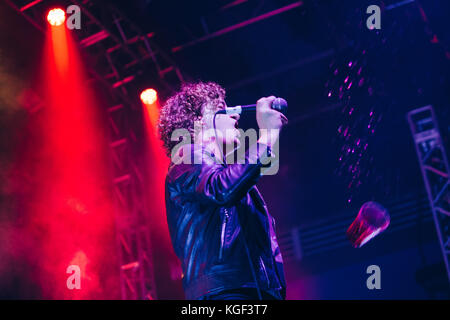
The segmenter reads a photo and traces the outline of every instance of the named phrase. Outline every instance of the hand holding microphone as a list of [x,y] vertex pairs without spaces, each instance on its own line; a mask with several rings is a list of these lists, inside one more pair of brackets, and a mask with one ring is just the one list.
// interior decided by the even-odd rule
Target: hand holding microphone
[[281,129],[288,121],[285,115],[287,112],[287,103],[285,99],[272,96],[267,97],[263,97],[258,100],[256,104],[231,107],[217,111],[216,114],[239,114],[256,111],[256,118],[258,126],[260,129],[260,138],[258,141],[271,147],[275,144],[279,137],[279,133]]
[[[258,140],[259,143],[264,144],[271,147],[278,141],[281,128],[285,125],[288,121],[285,115],[275,109],[278,105],[280,99],[273,96],[265,97],[258,100],[256,106],[256,118],[258,125],[260,129],[260,137]],[[285,102],[285,106],[287,109],[287,104],[285,100],[281,99]]]
[[[258,100],[256,106],[256,118],[258,125],[260,129],[281,129],[283,125],[287,123],[288,121],[285,115],[280,112],[285,110],[283,109],[287,109],[287,104],[285,100],[281,98],[277,98],[273,96],[265,97]],[[284,101],[284,107],[280,102],[280,101]]]

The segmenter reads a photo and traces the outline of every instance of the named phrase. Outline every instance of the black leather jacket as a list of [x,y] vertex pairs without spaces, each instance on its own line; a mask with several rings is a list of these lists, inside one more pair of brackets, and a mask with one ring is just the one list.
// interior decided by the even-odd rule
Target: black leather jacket
[[[278,298],[285,298],[286,286],[282,259],[275,233],[275,220],[268,212],[266,204],[255,185],[260,176],[260,170],[263,162],[256,151],[258,143],[249,148],[245,156],[248,163],[225,165],[204,149],[194,145],[185,146],[183,158],[186,162],[190,154],[190,163],[172,164],[169,168],[165,186],[167,219],[173,247],[182,264],[183,276],[183,283],[186,299],[197,299],[204,295],[217,293],[222,290],[244,287],[256,287],[255,277],[261,290],[269,293]],[[251,270],[248,254],[252,262],[254,271]],[[266,146],[260,144],[259,148],[265,150]]]

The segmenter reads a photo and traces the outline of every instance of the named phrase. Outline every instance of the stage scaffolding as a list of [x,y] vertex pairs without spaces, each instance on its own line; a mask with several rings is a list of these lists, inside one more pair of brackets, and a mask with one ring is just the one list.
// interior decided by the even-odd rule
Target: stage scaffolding
[[150,230],[147,218],[150,208],[145,191],[145,174],[139,164],[144,156],[138,142],[138,137],[143,124],[136,125],[136,120],[142,119],[143,110],[138,99],[139,95],[139,76],[144,73],[152,76],[160,90],[168,94],[175,90],[183,80],[183,75],[171,57],[162,50],[153,39],[153,33],[145,33],[115,7],[94,1],[84,0],[59,1],[59,2],[40,0],[7,0],[5,1],[36,28],[43,32],[47,29],[46,12],[57,4],[65,10],[69,5],[77,5],[81,10],[81,29],[72,32],[82,50],[82,56],[90,62],[89,76],[104,85],[110,94],[108,113],[115,205],[117,244],[119,252],[121,299],[154,299],[158,297],[155,287],[154,272],[150,239]]
[[408,119],[410,127],[415,144],[421,170],[428,196],[429,203],[432,211],[436,229],[449,281],[450,281],[450,271],[449,267],[450,249],[450,181],[449,177],[450,173],[448,161],[446,153],[438,127],[438,123],[432,106],[426,106],[408,112]]

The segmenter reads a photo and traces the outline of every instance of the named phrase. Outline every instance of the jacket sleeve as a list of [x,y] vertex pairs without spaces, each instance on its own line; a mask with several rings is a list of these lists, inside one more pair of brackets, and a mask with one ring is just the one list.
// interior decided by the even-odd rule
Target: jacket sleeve
[[221,206],[227,206],[242,198],[257,182],[261,175],[261,169],[265,163],[268,163],[268,154],[266,145],[256,143],[249,148],[245,155],[246,160],[244,165],[240,163],[234,164],[224,165],[213,160],[202,150],[194,152],[194,164],[179,164],[178,173],[175,182],[178,186],[180,191],[184,191],[187,196],[191,195],[203,203]]

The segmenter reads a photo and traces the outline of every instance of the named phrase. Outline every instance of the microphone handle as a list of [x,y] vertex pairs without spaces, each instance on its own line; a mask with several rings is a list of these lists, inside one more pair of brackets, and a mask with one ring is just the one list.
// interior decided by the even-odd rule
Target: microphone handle
[[245,112],[255,112],[256,110],[256,104],[251,104],[249,105],[240,105],[230,108],[226,108],[225,111],[226,114],[237,114],[235,113],[241,114]]
[[[248,105],[240,105],[233,107],[227,108],[223,110],[218,111],[217,114],[241,114],[244,112],[252,112],[256,111],[256,104],[252,104]],[[286,114],[287,108],[287,101],[282,98],[278,98],[272,102],[271,108],[278,111],[284,113],[282,114]]]

